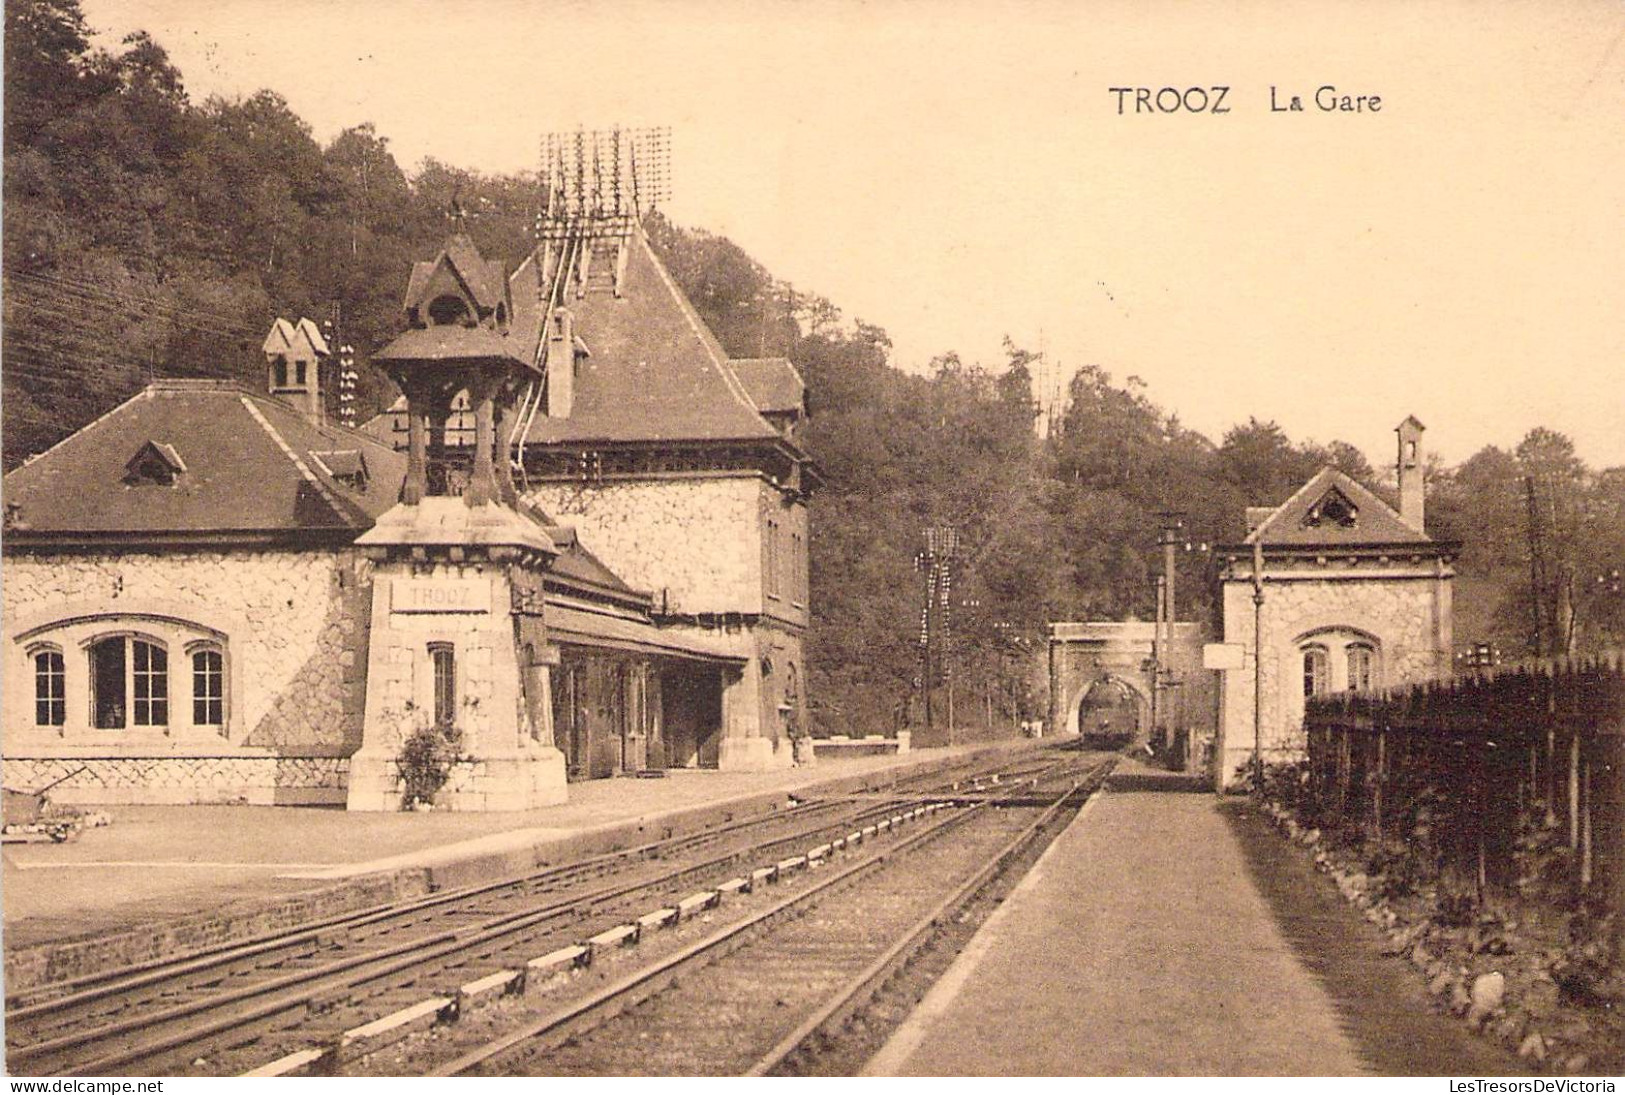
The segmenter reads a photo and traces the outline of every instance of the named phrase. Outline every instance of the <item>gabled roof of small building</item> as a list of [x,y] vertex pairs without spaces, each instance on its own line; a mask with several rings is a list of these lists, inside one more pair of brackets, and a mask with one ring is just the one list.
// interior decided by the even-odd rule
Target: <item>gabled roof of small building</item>
[[729,363],[741,381],[756,407],[763,413],[802,413],[805,405],[805,381],[789,359],[781,357],[734,359]]
[[1260,543],[1264,546],[1356,546],[1366,544],[1433,544],[1432,538],[1412,528],[1382,499],[1337,468],[1326,466],[1259,523],[1245,539],[1244,544]]
[[[590,350],[576,375],[572,413],[564,418],[537,416],[527,436],[528,443],[637,442],[780,440],[780,434],[764,419],[719,344],[656,257],[642,232],[632,233],[620,298],[609,292],[591,292],[578,300],[573,291],[565,303],[574,317],[574,331]],[[512,281],[516,321],[522,310],[516,298],[526,292],[535,300],[537,279],[533,263],[526,263]],[[537,328],[545,319],[540,308],[523,310]],[[533,348],[538,335],[527,332],[518,341]]]
[[[357,431],[313,423],[288,404],[230,381],[162,379],[5,477],[3,489],[11,523],[7,538],[21,541],[114,535],[261,534],[362,531],[395,502],[405,471],[405,456]],[[131,481],[126,468],[137,454],[147,447],[172,454],[180,468],[169,483]],[[367,464],[368,475],[340,481],[317,454],[352,451]]]

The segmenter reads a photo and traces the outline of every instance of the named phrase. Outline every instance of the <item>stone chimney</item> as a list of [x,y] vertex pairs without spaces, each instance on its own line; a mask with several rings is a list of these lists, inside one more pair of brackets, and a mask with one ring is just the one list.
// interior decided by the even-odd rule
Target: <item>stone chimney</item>
[[1400,515],[1406,524],[1419,532],[1425,532],[1425,508],[1424,455],[1422,444],[1423,424],[1413,416],[1408,416],[1395,428],[1398,439],[1397,477],[1400,500]]
[[279,317],[274,323],[262,347],[267,360],[269,393],[297,407],[310,421],[321,425],[325,420],[325,410],[320,381],[320,362],[329,353],[327,344],[320,330],[312,320],[302,318],[295,324]]
[[547,416],[555,418],[569,418],[573,408],[576,351],[573,327],[573,315],[566,307],[555,308],[549,319],[546,338],[546,364]]

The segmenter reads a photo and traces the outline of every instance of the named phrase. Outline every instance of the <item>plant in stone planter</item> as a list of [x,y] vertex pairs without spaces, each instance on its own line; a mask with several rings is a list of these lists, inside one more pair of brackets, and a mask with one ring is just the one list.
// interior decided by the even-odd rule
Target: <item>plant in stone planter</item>
[[402,786],[402,808],[406,810],[432,807],[439,791],[446,785],[456,764],[471,759],[463,753],[464,740],[462,732],[455,724],[425,720],[419,720],[403,742],[396,760]]

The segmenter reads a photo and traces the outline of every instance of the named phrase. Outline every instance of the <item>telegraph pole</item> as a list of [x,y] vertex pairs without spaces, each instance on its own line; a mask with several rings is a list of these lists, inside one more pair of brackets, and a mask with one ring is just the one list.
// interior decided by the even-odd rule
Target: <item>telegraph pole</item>
[[952,573],[958,545],[957,530],[952,526],[937,526],[926,530],[925,547],[915,558],[916,568],[926,575],[925,598],[921,619],[922,673],[926,727],[929,731],[934,726],[932,694],[936,667],[940,665],[947,691],[947,744],[953,744],[955,724],[952,652]]
[[1527,523],[1527,533],[1530,562],[1530,594],[1532,627],[1531,640],[1535,657],[1539,658],[1545,654],[1543,594],[1544,580],[1543,554],[1539,512],[1534,477],[1525,475],[1524,480]]

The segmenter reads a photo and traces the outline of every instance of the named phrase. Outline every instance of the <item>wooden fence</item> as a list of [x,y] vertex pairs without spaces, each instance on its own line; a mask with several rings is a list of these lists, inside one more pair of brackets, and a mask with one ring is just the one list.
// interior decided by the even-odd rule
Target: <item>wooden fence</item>
[[1559,851],[1568,898],[1600,899],[1605,906],[1625,915],[1625,653],[1517,665],[1419,686],[1315,698],[1306,707],[1309,777],[1302,806],[1310,822],[1330,832],[1424,845],[1444,876],[1476,888],[1478,895],[1513,892],[1519,884],[1519,851],[1542,839]]

